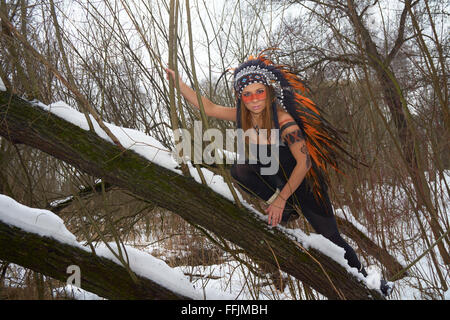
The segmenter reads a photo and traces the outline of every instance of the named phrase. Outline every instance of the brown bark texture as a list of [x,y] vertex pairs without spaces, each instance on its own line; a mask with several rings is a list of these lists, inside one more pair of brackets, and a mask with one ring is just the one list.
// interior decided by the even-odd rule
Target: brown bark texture
[[147,278],[135,274],[137,281],[135,283],[127,270],[122,266],[109,259],[98,256],[88,251],[59,242],[52,238],[40,236],[6,224],[0,221],[0,259],[18,264],[22,266],[61,281],[66,282],[70,275],[66,269],[73,264],[80,268],[80,282],[81,288],[107,299],[126,299],[179,300],[191,299],[183,295],[172,291]]

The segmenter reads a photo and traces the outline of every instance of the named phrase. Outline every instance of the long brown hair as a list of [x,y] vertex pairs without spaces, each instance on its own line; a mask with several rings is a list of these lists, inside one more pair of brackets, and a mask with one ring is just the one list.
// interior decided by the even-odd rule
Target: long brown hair
[[[272,103],[275,98],[273,90],[271,87],[264,85],[267,93],[265,103],[265,107],[262,112],[263,124],[260,129],[267,129],[267,138],[270,141],[272,127],[273,127]],[[241,99],[241,120],[242,128],[244,132],[253,127],[251,120],[251,113],[245,106],[244,102]]]

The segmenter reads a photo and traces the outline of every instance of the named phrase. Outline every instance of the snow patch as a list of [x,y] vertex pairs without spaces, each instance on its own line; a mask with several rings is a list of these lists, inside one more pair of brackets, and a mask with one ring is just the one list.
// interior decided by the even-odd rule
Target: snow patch
[[53,289],[52,291],[53,297],[61,296],[62,295],[77,300],[104,300],[104,298],[100,297],[97,295],[80,288],[70,285],[65,286],[67,287],[62,287]]
[[52,212],[47,210],[30,208],[17,202],[13,199],[4,195],[0,194],[0,221],[1,221],[9,225],[17,227],[23,230],[43,236],[50,237],[58,241],[69,244],[74,246],[81,247],[76,240],[76,237],[65,227],[63,220]]
[[1,78],[0,79],[0,91],[6,91],[6,88]]
[[[202,299],[202,293],[197,292],[186,276],[179,270],[171,268],[163,261],[154,257],[147,253],[129,246],[125,246],[127,257],[128,255],[130,269],[139,275],[149,279],[162,286],[172,291],[194,299]],[[96,255],[110,259],[120,265],[120,262],[105,244],[101,244],[96,250]],[[116,253],[118,255],[117,245],[114,243],[107,243]]]
[[[229,200],[234,202],[233,196],[228,186],[224,180],[222,176],[214,174],[213,172],[204,168],[200,168],[206,182],[206,185],[212,189],[216,193],[220,194]],[[197,183],[202,183],[197,169],[193,166],[191,162],[187,163],[191,175]],[[234,188],[239,200],[242,202],[244,202],[242,195]]]
[[368,275],[366,279],[366,281],[368,288],[373,289],[380,289],[381,281],[381,272],[377,266],[368,266],[366,272],[367,270]]

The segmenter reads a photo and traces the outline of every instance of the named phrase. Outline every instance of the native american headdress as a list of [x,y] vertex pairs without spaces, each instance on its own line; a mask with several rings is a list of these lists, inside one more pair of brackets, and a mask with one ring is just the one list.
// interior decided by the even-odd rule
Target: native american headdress
[[340,160],[351,164],[354,159],[343,147],[344,140],[340,133],[322,116],[323,112],[309,99],[302,95],[309,91],[297,75],[290,71],[286,65],[276,65],[264,55],[260,54],[257,58],[252,56],[234,71],[234,86],[236,97],[237,119],[237,127],[241,129],[241,95],[244,88],[253,83],[260,83],[270,86],[274,89],[276,100],[272,105],[275,127],[279,129],[276,106],[280,106],[291,115],[301,129],[305,137],[307,148],[312,161],[312,167],[308,172],[306,178],[317,200],[320,200],[326,191],[329,178],[327,167],[330,166],[335,170],[342,173],[338,166]]

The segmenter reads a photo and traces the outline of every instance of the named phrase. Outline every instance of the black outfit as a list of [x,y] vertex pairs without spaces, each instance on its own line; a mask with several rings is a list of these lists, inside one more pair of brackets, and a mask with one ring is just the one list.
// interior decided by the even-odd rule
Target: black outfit
[[[345,240],[341,236],[338,230],[331,203],[326,192],[323,197],[323,202],[318,203],[307,185],[306,178],[298,188],[286,202],[285,210],[292,210],[292,205],[298,205],[304,215],[315,231],[339,246],[345,249],[345,258],[350,266],[356,268],[366,276],[365,270],[362,267],[355,252]],[[264,165],[259,161],[260,147],[256,156],[258,163],[252,164],[247,160],[242,164],[234,164],[231,169],[231,174],[241,185],[247,192],[266,201],[272,196],[277,188],[281,191],[289,178],[296,164],[296,160],[293,156],[288,146],[280,142],[279,149],[279,169],[277,173],[273,175],[261,175],[259,170],[263,167],[269,167],[270,164]],[[267,154],[271,157],[269,146]],[[273,156],[271,161],[277,161]]]

